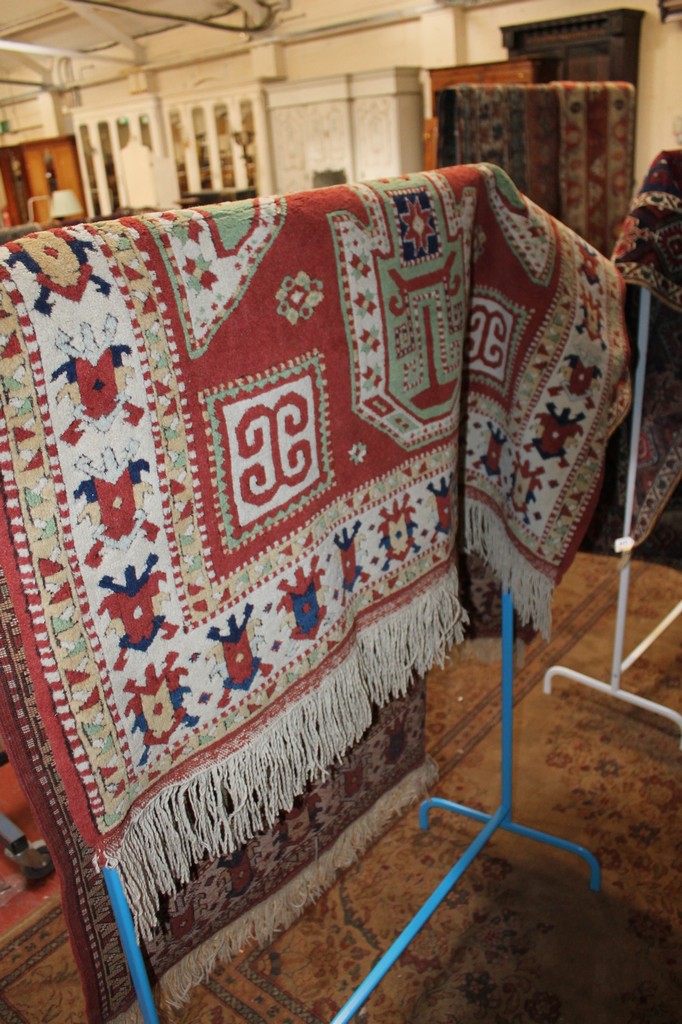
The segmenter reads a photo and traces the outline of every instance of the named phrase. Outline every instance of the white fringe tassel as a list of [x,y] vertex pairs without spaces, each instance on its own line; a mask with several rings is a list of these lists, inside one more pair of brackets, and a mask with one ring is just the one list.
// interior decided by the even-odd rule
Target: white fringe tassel
[[457,577],[454,567],[443,578],[404,607],[358,631],[357,640],[346,659],[330,671],[319,686],[221,763],[211,765],[161,792],[145,806],[134,810],[118,848],[106,851],[107,866],[117,868],[139,937],[151,938],[157,924],[160,893],[174,894],[189,879],[191,867],[205,857],[214,858],[234,852],[262,829],[272,826],[281,811],[289,811],[308,781],[324,777],[327,768],[357,742],[372,723],[372,708],[406,692],[415,672],[423,674],[435,663],[443,664],[448,649],[463,638],[462,624],[467,619],[459,604]]
[[414,770],[392,789],[381,795],[372,807],[341,834],[332,847],[308,865],[283,888],[230,924],[187,955],[164,975],[161,981],[161,998],[169,1008],[180,1009],[188,999],[193,988],[207,978],[218,961],[227,962],[249,945],[263,946],[272,940],[277,932],[283,931],[302,915],[307,906],[316,901],[334,882],[340,872],[348,868],[387,828],[391,821],[426,796],[428,788],[434,784],[438,775],[435,763],[428,756],[423,765]]
[[551,603],[553,584],[543,573],[533,568],[510,541],[498,517],[485,507],[479,504],[465,506],[464,521],[466,550],[480,555],[495,571],[504,589],[511,589],[514,608],[523,624],[530,622],[539,630],[545,639],[549,639],[551,630]]

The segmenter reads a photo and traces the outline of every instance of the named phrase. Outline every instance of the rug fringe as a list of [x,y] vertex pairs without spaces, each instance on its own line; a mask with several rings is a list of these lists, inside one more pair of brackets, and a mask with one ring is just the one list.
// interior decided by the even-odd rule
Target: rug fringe
[[111,1019],[109,1024],[144,1024],[142,1014],[138,1003],[136,1000],[131,1007],[117,1015],[116,1017]]
[[463,638],[462,624],[468,620],[459,603],[457,574],[454,565],[436,582],[409,603],[358,632],[357,640],[345,660],[330,670],[317,690],[306,695],[244,748],[229,753],[221,763],[204,768],[154,797],[147,805],[135,811],[117,848],[105,850],[106,865],[117,869],[133,916],[138,937],[151,938],[156,927],[160,893],[173,894],[189,880],[192,866],[205,857],[228,855],[247,843],[258,831],[272,826],[281,811],[288,811],[309,781],[324,777],[329,766],[341,759],[371,725],[373,707],[406,693],[415,672],[424,675],[434,663],[442,664],[449,648]]
[[479,503],[465,505],[464,520],[465,542],[466,550],[479,555],[495,570],[503,588],[512,590],[514,608],[522,624],[531,623],[548,641],[551,633],[551,606],[553,583],[546,575],[531,566],[525,557],[515,548],[499,518],[491,510]]
[[428,754],[424,763],[410,773],[391,790],[381,795],[372,807],[341,834],[332,847],[307,866],[282,889],[192,951],[164,975],[160,983],[160,998],[166,1010],[180,1009],[190,996],[192,989],[207,978],[217,962],[227,962],[249,945],[264,946],[301,916],[307,907],[314,902],[334,883],[340,872],[351,866],[386,830],[392,821],[426,796],[428,789],[437,781],[438,769]]

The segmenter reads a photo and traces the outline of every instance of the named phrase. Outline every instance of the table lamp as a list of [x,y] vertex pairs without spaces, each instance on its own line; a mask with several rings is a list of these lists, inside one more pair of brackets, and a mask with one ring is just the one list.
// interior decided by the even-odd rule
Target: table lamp
[[66,218],[77,217],[83,213],[82,206],[75,193],[70,189],[55,190],[52,194],[51,209],[51,215],[54,220],[62,220]]

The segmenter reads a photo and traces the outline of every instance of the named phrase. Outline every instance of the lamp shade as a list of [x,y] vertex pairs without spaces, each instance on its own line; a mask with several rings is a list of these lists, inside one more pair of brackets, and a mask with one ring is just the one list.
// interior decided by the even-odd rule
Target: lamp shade
[[51,212],[53,219],[60,219],[77,216],[83,212],[81,203],[71,189],[65,189],[61,190],[56,190],[52,193]]

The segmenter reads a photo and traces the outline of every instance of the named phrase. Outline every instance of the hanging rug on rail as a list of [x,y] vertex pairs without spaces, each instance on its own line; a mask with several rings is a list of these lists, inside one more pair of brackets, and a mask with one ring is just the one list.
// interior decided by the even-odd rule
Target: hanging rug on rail
[[[173,892],[201,858],[231,852],[267,825],[366,731],[375,705],[405,692],[414,672],[424,672],[463,636],[455,556],[462,545],[481,554],[511,592],[522,619],[548,631],[551,593],[580,542],[599,489],[606,438],[629,403],[621,281],[608,261],[518,193],[502,171],[484,165],[38,233],[0,249],[0,469],[4,510],[0,554],[20,624],[39,714],[76,824],[100,864],[118,866],[140,934],[152,935],[160,892]],[[21,765],[21,722],[5,716],[1,725]]]
[[[647,539],[671,503],[670,523],[677,521],[673,507],[682,501],[680,486],[682,479],[682,149],[661,151],[652,162],[635,197],[613,252],[613,259],[627,284],[647,289],[652,293],[648,331],[648,348],[631,535],[638,545]],[[673,546],[676,539],[673,525]]]

